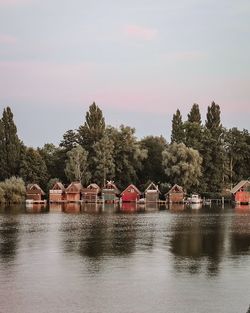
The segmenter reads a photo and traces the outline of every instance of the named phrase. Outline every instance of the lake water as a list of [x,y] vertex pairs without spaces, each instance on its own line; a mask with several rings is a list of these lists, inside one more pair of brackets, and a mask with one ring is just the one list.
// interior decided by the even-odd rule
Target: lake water
[[71,312],[98,313],[213,313],[246,313],[250,303],[250,206],[228,207],[223,208],[217,207],[196,209],[173,206],[169,210],[164,207],[132,207],[128,205],[120,209],[110,205],[105,207],[93,205],[81,207],[77,205],[60,206],[56,204],[48,209],[39,207],[29,208],[18,207],[0,208],[0,313],[67,313]]

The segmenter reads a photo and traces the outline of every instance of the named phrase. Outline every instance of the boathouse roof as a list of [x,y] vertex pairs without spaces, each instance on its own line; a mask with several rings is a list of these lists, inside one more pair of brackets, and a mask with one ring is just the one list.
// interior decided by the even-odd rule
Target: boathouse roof
[[121,194],[122,196],[129,188],[133,188],[137,193],[137,194],[141,195],[141,193],[137,187],[135,185],[131,184],[128,186],[127,187]]
[[53,186],[51,190],[60,190],[64,191],[65,189],[64,185],[60,182],[58,182],[60,181],[56,182]]
[[246,184],[249,184],[250,186],[250,181],[248,180],[244,180],[240,181],[233,189],[232,187],[231,193],[233,194],[235,193]]
[[28,192],[32,191],[31,192],[37,191],[41,193],[41,195],[45,195],[45,193],[41,188],[39,185],[34,183],[35,184],[28,184],[26,190]]
[[151,182],[147,188],[146,187],[145,193],[153,192],[157,192],[160,193],[158,186],[159,185],[155,185],[152,181],[152,184]]
[[184,192],[183,187],[176,184],[165,194],[168,194],[172,192]]

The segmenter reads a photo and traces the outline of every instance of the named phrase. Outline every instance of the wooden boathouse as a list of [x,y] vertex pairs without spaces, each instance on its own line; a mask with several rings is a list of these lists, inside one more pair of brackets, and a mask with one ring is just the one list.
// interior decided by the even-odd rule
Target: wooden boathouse
[[116,199],[119,194],[119,190],[118,189],[113,181],[108,181],[107,183],[102,190],[102,197],[104,202],[115,202]]
[[82,188],[83,188],[81,183],[79,182],[72,182],[65,190],[65,201],[68,202],[76,202],[81,200],[81,192]]
[[61,202],[65,200],[65,189],[64,185],[60,182],[58,181],[53,185],[52,189],[49,190],[49,201],[52,202]]
[[250,181],[248,180],[241,180],[231,191],[231,193],[235,202],[239,204],[250,204]]
[[86,187],[88,188],[83,188],[81,192],[82,196],[82,201],[88,203],[93,203],[97,202],[98,198],[98,194],[99,194],[101,190],[99,186],[97,184],[93,183],[91,183],[91,184]]
[[183,189],[184,188],[178,185],[176,183],[165,195],[166,200],[170,203],[183,203],[184,201],[185,194]]
[[38,184],[28,184],[26,190],[26,199],[29,200],[33,200],[35,202],[39,202],[43,200],[42,198],[45,196],[45,193]]
[[121,193],[122,202],[136,202],[140,199],[141,193],[135,185],[131,184]]
[[148,202],[158,202],[159,200],[159,196],[160,192],[157,185],[155,185],[152,181],[152,184],[151,182],[147,188],[146,187],[145,194],[145,201]]

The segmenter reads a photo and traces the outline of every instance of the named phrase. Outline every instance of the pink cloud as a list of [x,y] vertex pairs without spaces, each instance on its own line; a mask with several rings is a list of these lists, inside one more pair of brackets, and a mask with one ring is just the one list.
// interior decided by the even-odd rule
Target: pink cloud
[[3,44],[12,45],[17,43],[17,39],[16,37],[4,34],[0,34],[0,44]]
[[151,28],[143,27],[136,25],[128,25],[123,28],[123,33],[128,37],[135,39],[137,39],[149,41],[154,39],[157,35],[158,31],[155,29]]

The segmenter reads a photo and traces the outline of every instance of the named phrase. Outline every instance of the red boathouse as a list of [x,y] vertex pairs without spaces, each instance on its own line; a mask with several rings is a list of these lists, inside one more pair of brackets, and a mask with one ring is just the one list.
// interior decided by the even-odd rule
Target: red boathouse
[[138,189],[137,187],[132,184],[130,184],[121,194],[123,203],[124,202],[135,202],[139,200],[140,198],[141,193]]
[[80,201],[81,197],[82,184],[79,182],[73,182],[66,188],[65,193],[65,198],[66,202],[75,202]]
[[49,198],[50,202],[62,202],[64,200],[65,192],[65,188],[62,183],[58,181],[58,182],[55,183],[51,190],[49,190]]
[[243,180],[237,184],[231,191],[232,194],[235,202],[241,204],[250,204],[250,181],[248,180]]
[[37,201],[41,201],[43,196],[45,195],[44,191],[42,190],[38,184],[28,184],[26,190],[26,199],[29,200]]
[[82,198],[83,202],[89,203],[93,203],[97,202],[98,198],[98,194],[100,193],[100,188],[97,184],[93,183],[86,188],[83,188],[81,192],[82,194]]
[[184,191],[182,187],[176,184],[175,184],[169,191],[165,196],[168,202],[171,203],[183,203],[184,201]]

